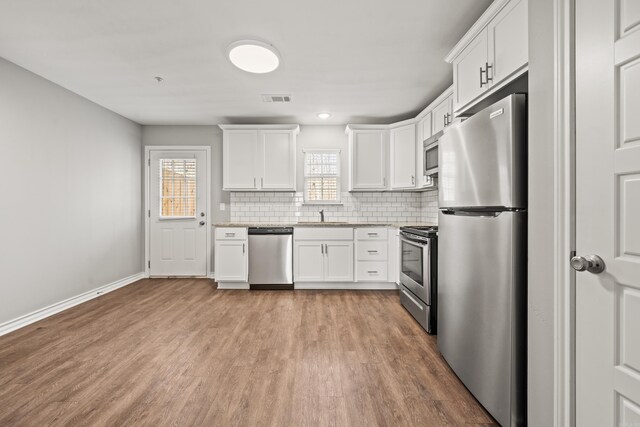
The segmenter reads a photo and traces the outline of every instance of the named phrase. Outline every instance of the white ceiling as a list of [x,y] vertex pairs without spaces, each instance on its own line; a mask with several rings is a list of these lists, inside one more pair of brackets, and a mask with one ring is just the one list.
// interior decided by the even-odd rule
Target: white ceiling
[[[0,56],[141,124],[194,124],[288,122],[306,124],[385,123],[412,117],[452,83],[451,67],[442,59],[491,2],[491,0],[106,0],[1,0],[0,5]],[[257,37],[274,45],[283,57],[280,68],[268,75],[250,74],[236,69],[226,58],[226,47],[235,40]],[[262,103],[261,94],[292,94],[292,104]],[[328,110],[333,116],[322,122],[315,114]],[[157,83],[153,76],[162,76],[165,82]]]

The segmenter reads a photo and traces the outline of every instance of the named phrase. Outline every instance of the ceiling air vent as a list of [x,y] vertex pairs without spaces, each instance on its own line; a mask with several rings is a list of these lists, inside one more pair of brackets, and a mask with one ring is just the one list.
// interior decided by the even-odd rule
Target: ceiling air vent
[[263,94],[262,96],[263,102],[283,103],[287,103],[291,102],[291,95],[275,94]]

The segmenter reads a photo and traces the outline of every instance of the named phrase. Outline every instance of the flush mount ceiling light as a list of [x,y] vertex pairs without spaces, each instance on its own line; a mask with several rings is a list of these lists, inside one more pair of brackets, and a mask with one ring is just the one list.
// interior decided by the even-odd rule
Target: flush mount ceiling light
[[230,61],[237,67],[242,70],[253,73],[268,73],[273,71],[279,66],[280,58],[276,49],[271,45],[267,43],[255,40],[242,40],[233,43],[229,46],[227,51]]
[[317,114],[317,116],[321,119],[325,120],[331,117],[331,114],[327,112],[322,112]]

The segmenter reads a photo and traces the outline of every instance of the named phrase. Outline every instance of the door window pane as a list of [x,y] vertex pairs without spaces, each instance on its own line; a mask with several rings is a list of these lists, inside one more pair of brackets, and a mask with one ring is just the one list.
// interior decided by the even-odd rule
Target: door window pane
[[196,159],[160,159],[160,217],[166,218],[179,217],[196,217]]

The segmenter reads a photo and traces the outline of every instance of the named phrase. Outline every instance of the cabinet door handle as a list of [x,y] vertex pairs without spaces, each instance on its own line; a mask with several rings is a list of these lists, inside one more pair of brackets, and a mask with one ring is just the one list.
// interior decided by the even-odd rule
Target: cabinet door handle
[[447,117],[446,124],[447,126],[451,124],[451,120],[450,116],[451,117],[450,113],[447,113],[446,116]]
[[383,177],[383,187],[386,187],[386,177]]
[[412,185],[415,185],[415,178],[412,174],[411,179]]
[[324,255],[324,244],[321,244],[321,254]]
[[261,188],[264,188],[263,179],[262,177],[261,180]]
[[446,128],[446,115],[443,115],[443,124]]
[[375,233],[371,232],[366,234],[368,234],[368,236],[378,236],[378,233]]
[[329,245],[325,244],[325,254],[328,255],[328,246]]
[[243,242],[242,249],[244,255],[245,253],[245,245]]
[[485,72],[483,68],[484,67],[480,67],[480,86],[481,88],[486,84],[483,80],[483,73],[485,73]]
[[254,176],[253,181],[253,188],[257,188],[256,185],[256,179]]
[[235,237],[235,233],[225,233],[225,237]]
[[[493,66],[488,64],[488,62],[486,62],[485,65],[486,83],[487,84],[491,81],[493,81]],[[489,69],[492,69],[492,75],[490,78],[489,75]]]
[[376,274],[379,272],[377,271],[368,271],[369,274]]
[[379,252],[376,250],[368,250],[367,252],[371,254],[376,254]]

